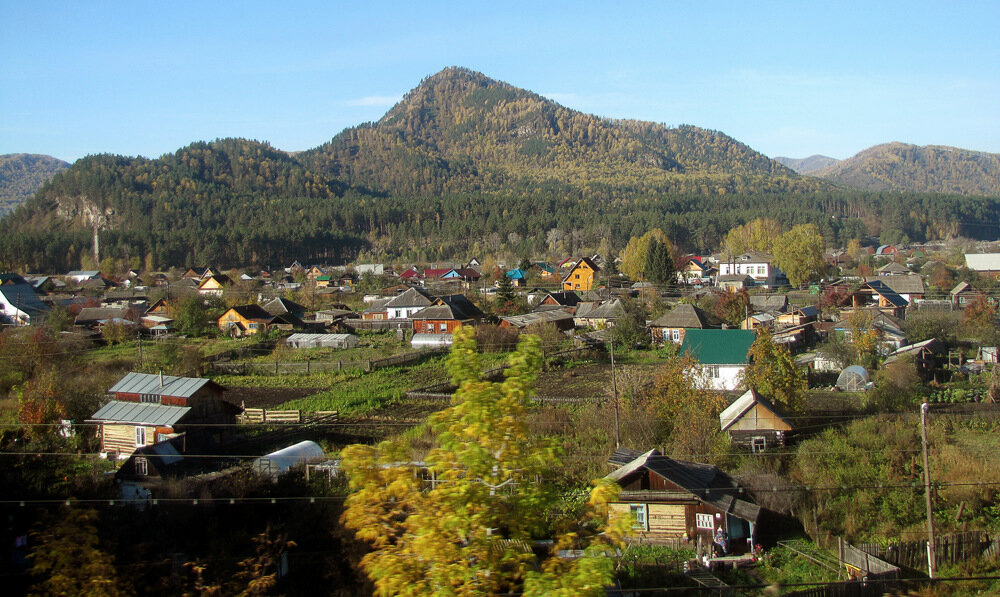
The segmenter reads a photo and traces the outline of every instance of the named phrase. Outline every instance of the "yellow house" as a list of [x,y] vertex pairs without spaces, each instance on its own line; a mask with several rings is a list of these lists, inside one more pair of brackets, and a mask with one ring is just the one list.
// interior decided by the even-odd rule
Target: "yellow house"
[[198,289],[199,294],[206,295],[222,296],[224,289],[232,284],[231,278],[223,274],[215,274],[204,278],[200,283]]
[[583,257],[576,263],[563,280],[563,290],[587,291],[592,290],[597,286],[597,275],[600,269],[590,258]]
[[266,332],[268,326],[273,319],[271,315],[259,305],[245,305],[230,308],[219,318],[217,323],[220,330],[232,336],[243,336],[256,334],[260,332]]

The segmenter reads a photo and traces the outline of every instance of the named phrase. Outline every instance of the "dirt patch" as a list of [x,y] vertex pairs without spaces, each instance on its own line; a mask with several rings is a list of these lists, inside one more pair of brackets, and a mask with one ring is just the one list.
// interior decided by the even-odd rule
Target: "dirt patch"
[[224,398],[228,401],[238,405],[243,403],[246,408],[270,408],[275,407],[285,402],[309,396],[324,391],[320,388],[272,388],[250,387],[238,387],[228,386],[228,391],[224,393]]
[[569,368],[560,368],[544,372],[540,375],[537,385],[537,395],[541,397],[565,397],[582,398],[611,395],[611,369],[609,364],[590,364]]

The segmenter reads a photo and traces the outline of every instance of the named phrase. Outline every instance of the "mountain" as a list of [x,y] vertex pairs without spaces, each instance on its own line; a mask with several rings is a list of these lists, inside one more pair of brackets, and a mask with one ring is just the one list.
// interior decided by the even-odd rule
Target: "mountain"
[[944,193],[974,196],[1000,197],[1000,155],[943,146],[918,146],[895,142],[871,147],[846,160],[810,174],[817,177],[851,187],[873,191],[899,191]]
[[784,157],[778,157],[772,158],[777,162],[791,169],[799,174],[809,174],[818,170],[832,166],[839,162],[837,159],[817,154],[808,157],[799,159]]
[[671,128],[651,122],[607,119],[571,110],[543,97],[467,69],[450,67],[424,80],[378,121],[344,130],[327,143],[296,156],[312,169],[352,185],[394,195],[439,194],[462,192],[508,193],[548,187],[583,198],[612,199],[663,192],[700,192],[715,193],[757,191],[813,190],[826,187],[816,180],[804,178],[722,133],[690,126]]
[[32,196],[44,183],[53,177],[56,173],[69,167],[69,163],[47,155],[33,154],[7,154],[0,156],[0,217],[8,213]]

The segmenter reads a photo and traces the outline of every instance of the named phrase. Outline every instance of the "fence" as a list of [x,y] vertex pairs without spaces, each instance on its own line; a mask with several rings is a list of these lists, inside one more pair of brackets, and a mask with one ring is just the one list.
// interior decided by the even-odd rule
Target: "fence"
[[355,369],[368,373],[382,368],[398,366],[423,360],[427,358],[441,354],[448,349],[435,348],[400,354],[378,359],[371,359],[360,361],[303,361],[281,362],[276,360],[271,362],[214,362],[210,366],[214,372],[225,374],[250,374],[273,375],[304,374]]
[[[992,542],[986,531],[971,531],[935,537],[935,555],[936,567],[943,567],[979,557],[984,554]],[[927,540],[892,543],[888,545],[862,544],[858,547],[865,552],[897,566],[918,570],[926,570],[928,561],[927,550]]]
[[345,319],[340,322],[341,327],[356,331],[361,330],[385,330],[400,329],[409,330],[414,326],[411,320],[373,320],[351,319]]
[[273,423],[282,424],[295,424],[320,420],[327,422],[339,420],[339,411],[317,411],[304,414],[299,410],[274,410],[259,408],[246,408],[240,418],[242,423],[251,424]]

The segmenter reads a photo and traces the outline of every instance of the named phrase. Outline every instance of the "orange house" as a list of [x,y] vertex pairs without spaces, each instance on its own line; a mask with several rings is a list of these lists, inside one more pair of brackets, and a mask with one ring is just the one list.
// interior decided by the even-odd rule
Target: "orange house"
[[597,284],[597,276],[600,269],[589,257],[582,257],[563,279],[562,288],[564,290],[588,291],[594,289]]

